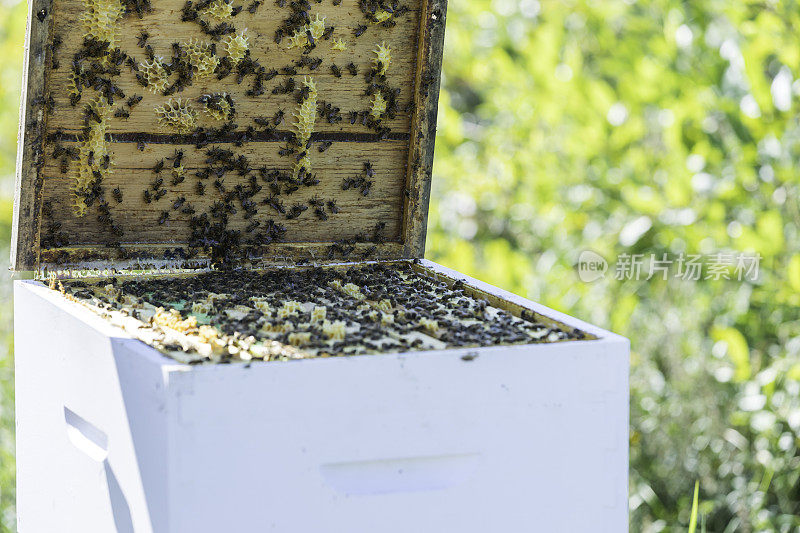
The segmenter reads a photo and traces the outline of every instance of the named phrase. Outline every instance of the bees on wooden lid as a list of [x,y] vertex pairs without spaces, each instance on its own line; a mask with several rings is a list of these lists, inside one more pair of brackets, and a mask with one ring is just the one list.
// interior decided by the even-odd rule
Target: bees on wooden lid
[[302,213],[308,209],[308,206],[297,203],[299,204],[294,204],[286,215],[286,218],[290,220],[296,218],[302,214]]

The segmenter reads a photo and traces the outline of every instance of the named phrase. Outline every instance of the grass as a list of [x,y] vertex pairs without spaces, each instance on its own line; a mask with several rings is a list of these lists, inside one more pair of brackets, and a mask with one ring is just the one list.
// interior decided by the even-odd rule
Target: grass
[[697,524],[698,511],[699,503],[699,479],[695,484],[690,517],[690,522],[689,526],[688,533],[695,533]]

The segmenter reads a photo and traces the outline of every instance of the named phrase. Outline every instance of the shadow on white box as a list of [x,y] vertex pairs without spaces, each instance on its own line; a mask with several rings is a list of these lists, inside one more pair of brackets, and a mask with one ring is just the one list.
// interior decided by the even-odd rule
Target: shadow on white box
[[599,338],[594,340],[263,363],[189,366],[174,361],[36,281],[15,282],[15,318],[19,531],[23,533],[60,532],[307,532],[311,533],[474,532],[627,532],[628,398],[628,340],[430,262],[422,265]]

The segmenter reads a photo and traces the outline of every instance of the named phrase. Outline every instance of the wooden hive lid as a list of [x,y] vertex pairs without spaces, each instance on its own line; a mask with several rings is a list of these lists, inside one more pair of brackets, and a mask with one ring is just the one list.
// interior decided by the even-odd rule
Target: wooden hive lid
[[159,0],[31,0],[29,13],[12,238],[12,269],[21,270],[206,266],[211,262],[266,264],[422,257],[424,250],[447,0],[246,0]]

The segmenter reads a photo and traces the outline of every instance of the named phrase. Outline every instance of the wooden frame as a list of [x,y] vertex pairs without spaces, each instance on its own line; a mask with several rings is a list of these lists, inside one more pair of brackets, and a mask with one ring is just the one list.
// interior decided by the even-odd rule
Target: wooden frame
[[[490,305],[519,318],[527,318],[566,331],[570,329],[569,323],[572,318],[562,314],[557,317],[552,316],[557,312],[547,309],[547,315],[532,307],[534,303],[519,297],[507,291],[497,288],[426,259],[394,259],[381,262],[391,267],[406,263],[417,273],[429,279],[445,283],[448,288],[452,288],[455,283],[461,281],[466,295],[479,300],[486,300]],[[129,273],[134,264],[128,265],[128,272],[124,269],[102,271],[102,265],[97,263],[95,271],[80,271],[81,279],[89,283],[114,275],[123,280],[134,275],[137,279],[158,279],[198,275],[197,268],[171,272],[159,271],[156,264],[151,272]],[[301,270],[309,267],[288,260],[281,264],[275,262],[248,265],[252,270],[266,270],[284,268]],[[326,264],[323,268],[338,269],[345,269],[365,264],[363,262],[339,262]],[[71,279],[77,277],[73,271],[54,271],[50,273],[57,279]],[[582,328],[586,336],[580,340],[595,340],[599,338],[596,332],[591,332],[592,327]],[[567,342],[570,340],[561,340],[555,342]]]
[[52,0],[29,0],[29,9],[23,67],[23,82],[21,97],[14,207],[10,252],[12,270],[27,271],[37,269],[39,262],[41,179],[41,170],[44,154],[43,137],[46,126],[45,99],[47,68],[47,47],[50,31]]
[[408,174],[408,194],[405,200],[404,217],[404,246],[402,257],[409,258],[420,258],[424,256],[427,227],[427,220],[431,186],[438,108],[445,30],[447,0],[425,0],[420,33],[422,41],[418,51],[416,81],[415,85],[417,112],[412,121],[412,139],[409,151]]
[[[18,158],[11,255],[12,269],[19,270],[106,268],[126,269],[145,266],[153,268],[172,267],[191,264],[206,265],[209,259],[203,254],[193,257],[191,261],[163,259],[183,243],[128,242],[121,248],[111,249],[96,245],[73,244],[45,250],[41,249],[41,208],[47,194],[43,193],[44,169],[46,165],[45,149],[53,135],[47,134],[46,107],[51,72],[49,42],[53,35],[53,0],[33,0],[29,14]],[[446,0],[420,0],[416,55],[409,134],[403,134],[408,141],[407,159],[404,163],[405,186],[402,192],[399,241],[392,239],[384,243],[357,243],[352,254],[369,253],[369,259],[382,260],[423,257],[424,253],[433,159],[439,87],[444,39]],[[299,261],[319,263],[327,262],[326,252],[336,241],[331,239],[327,242],[300,241],[279,243],[260,248],[263,257],[252,257],[252,264],[287,264]]]

